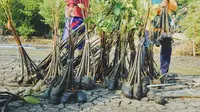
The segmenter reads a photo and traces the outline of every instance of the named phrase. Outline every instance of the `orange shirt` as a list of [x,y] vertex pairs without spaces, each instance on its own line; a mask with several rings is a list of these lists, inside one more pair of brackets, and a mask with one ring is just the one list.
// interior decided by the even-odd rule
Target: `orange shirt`
[[174,0],[169,0],[169,3],[168,0],[164,0],[160,5],[162,7],[168,7],[168,11],[169,13],[171,9],[171,11],[176,11],[176,10],[178,6],[176,1]]
[[[73,11],[71,16],[76,17],[78,17],[83,18],[88,16],[88,12],[87,14],[89,5],[89,0],[65,0],[67,4],[68,9],[69,8],[73,8]],[[83,4],[85,8],[83,9],[80,8],[78,5],[79,3]],[[82,10],[84,11],[83,12],[83,13],[82,15]],[[67,8],[66,10],[68,10]],[[84,17],[83,15],[84,14]]]

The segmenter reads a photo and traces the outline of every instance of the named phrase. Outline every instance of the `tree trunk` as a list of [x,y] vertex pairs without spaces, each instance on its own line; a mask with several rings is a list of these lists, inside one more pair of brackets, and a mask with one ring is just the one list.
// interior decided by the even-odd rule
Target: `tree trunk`
[[193,56],[195,57],[196,56],[195,43],[194,36],[192,40],[193,44]]

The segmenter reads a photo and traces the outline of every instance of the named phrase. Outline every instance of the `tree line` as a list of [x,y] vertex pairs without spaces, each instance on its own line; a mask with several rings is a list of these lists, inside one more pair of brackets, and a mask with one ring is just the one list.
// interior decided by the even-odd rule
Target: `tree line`
[[[13,16],[13,20],[19,34],[24,37],[37,36],[42,36],[49,37],[51,34],[52,30],[52,15],[50,9],[51,7],[49,3],[49,0],[10,0],[11,5],[12,7],[11,11]],[[179,11],[176,12],[181,12],[183,6],[187,6],[189,11],[183,15],[185,16],[183,18],[182,16],[180,21],[185,24],[180,24],[186,33],[190,38],[195,32],[195,37],[197,41],[200,40],[198,37],[199,37],[198,32],[198,27],[200,23],[198,21],[199,14],[196,14],[199,12],[192,13],[193,11],[191,10],[199,9],[198,3],[199,4],[198,0],[175,0],[178,2],[179,6]],[[108,9],[109,5],[108,5],[110,1],[108,0],[90,0],[90,15],[93,15],[91,16],[86,21],[90,24],[94,24],[98,22],[101,18],[103,18],[105,8],[106,9]],[[108,32],[112,30],[116,25],[113,26],[113,22],[112,18],[114,17],[109,17],[100,24],[100,27],[96,27],[104,31]],[[6,31],[6,24],[7,22],[3,13],[4,12],[0,4],[0,33],[3,29],[5,35],[6,34],[10,34]],[[61,10],[60,9],[61,20],[59,28],[61,33],[64,27],[64,7],[65,5],[64,0],[53,0],[54,4],[59,1],[63,1],[63,4]],[[127,8],[126,10],[130,10],[131,12],[132,13],[128,15],[138,15],[137,13],[142,13],[137,10],[134,10],[139,8],[142,4],[136,4],[135,8],[131,8],[131,10]],[[112,10],[113,10],[114,14],[122,13],[123,12],[119,10],[120,5],[116,5]],[[141,21],[134,21],[133,24],[130,21],[131,29],[135,24],[137,25]],[[191,28],[189,28],[195,25],[196,26],[195,31]],[[129,7],[130,3],[127,3],[127,7]],[[197,21],[191,21],[191,19],[195,19]],[[149,2],[147,1],[149,0],[143,0],[143,4],[145,1]],[[178,14],[176,15],[180,16],[183,14]],[[137,16],[133,17],[137,18]],[[98,5],[95,4],[98,3]]]
[[[52,28],[51,24],[52,19],[52,15],[50,9],[49,0],[10,0],[11,6],[11,11],[15,25],[19,34],[24,38],[32,36],[43,36],[48,37],[52,34],[50,33]],[[9,32],[7,32],[6,27],[7,22],[4,13],[4,11],[0,4],[0,14],[1,12],[0,19],[0,29],[4,31],[4,35],[9,34]],[[62,16],[63,14],[60,27],[62,29],[64,26],[64,0],[63,2],[63,10],[61,10]],[[54,0],[55,4],[57,0]]]

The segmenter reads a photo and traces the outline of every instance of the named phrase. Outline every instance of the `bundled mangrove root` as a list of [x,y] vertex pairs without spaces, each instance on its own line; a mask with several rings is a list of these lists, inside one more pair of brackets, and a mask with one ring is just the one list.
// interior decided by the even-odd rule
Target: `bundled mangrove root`
[[[128,72],[126,66],[126,62],[125,58],[127,54],[127,49],[126,51],[127,45],[127,36],[129,35],[126,35],[126,36],[122,43],[122,46],[121,53],[119,49],[120,44],[118,42],[120,41],[118,40],[117,39],[117,44],[115,45],[117,45],[115,53],[114,66],[114,67],[110,73],[108,77],[106,77],[106,84],[109,90],[115,90],[120,87],[121,83],[120,84],[121,80],[122,78],[122,80],[127,78],[128,74],[127,76]],[[120,58],[119,62],[118,59],[118,58]],[[118,37],[119,40],[121,38]],[[116,66],[115,64],[116,62]]]
[[52,89],[50,95],[50,100],[51,102],[56,104],[60,102],[62,100],[63,103],[66,103],[61,99],[60,101],[61,96],[63,95],[64,91],[68,90],[70,92],[75,92],[75,84],[74,80],[73,65],[73,58],[74,54],[73,43],[71,39],[71,37],[69,37],[70,44],[69,47],[69,53],[68,57],[67,64],[64,69],[64,72],[62,72],[62,76],[59,76],[55,77],[56,82],[51,84],[52,85]]
[[60,56],[60,52],[58,44],[59,43],[59,39],[56,38],[58,37],[55,37],[54,42],[53,48],[53,52],[51,61],[49,65],[49,68],[47,74],[44,79],[45,82],[50,82],[54,80],[55,79],[57,78],[55,77],[62,75],[63,73],[63,66],[61,62]]
[[[78,88],[88,89],[92,89],[93,85],[93,82],[95,77],[96,67],[96,63],[99,58],[100,50],[99,46],[100,40],[98,36],[94,36],[90,38],[87,30],[87,25],[85,25],[86,30],[85,33],[85,43],[84,47],[81,61],[76,74],[76,81]],[[96,59],[94,58],[95,56],[96,58]]]
[[138,46],[138,48],[136,54],[136,55],[133,66],[131,68],[128,80],[127,82],[123,84],[122,89],[124,95],[129,98],[133,98],[140,99],[142,94],[141,77],[141,61],[142,57],[141,59],[142,53],[142,47],[141,42]]
[[[66,62],[65,60],[67,60],[68,50],[66,48],[66,46],[69,46],[69,42],[67,41],[61,41],[59,44],[59,49],[60,53],[61,53],[65,50],[67,50],[64,54],[61,54],[61,58],[62,61],[61,61],[63,64],[64,67],[66,65],[65,61]],[[39,63],[38,67],[45,70],[46,71],[48,71],[51,60],[53,55],[53,50],[44,60]],[[84,38],[83,39],[84,35],[85,34],[83,34],[79,36],[80,40],[79,41],[75,43],[75,47],[76,49],[78,45],[82,42]],[[70,34],[73,35],[75,34]],[[44,75],[46,75],[45,73]]]
[[145,97],[148,91],[149,91],[147,87],[150,83],[150,78],[154,79],[155,77],[156,76],[152,75],[152,72],[151,72],[153,69],[153,73],[156,74],[157,72],[155,68],[152,64],[154,62],[153,58],[150,53],[150,52],[146,47],[145,49],[144,43],[144,39],[143,39],[138,46],[138,47],[135,58],[134,63],[131,68],[128,80],[126,83],[124,83],[122,87],[123,93],[126,97],[130,98],[134,98],[139,100],[143,97]]
[[[69,52],[67,48],[65,47],[68,46],[69,46],[69,42],[67,41],[61,41],[61,43],[59,43],[59,47],[60,45],[59,49],[61,61],[60,61],[64,67],[65,66],[67,65],[67,60],[68,52]],[[51,53],[42,61],[41,62],[38,66],[40,69],[47,71],[49,71],[51,60],[52,60],[53,52]],[[81,34],[83,35],[77,35],[77,37],[74,44],[74,49],[78,48],[78,45],[84,41],[84,38],[85,34]],[[79,56],[75,57],[74,62],[74,67],[78,66],[79,65],[81,60],[82,54],[79,54]],[[92,50],[91,52],[97,53],[95,52],[99,51],[100,48],[93,46],[91,46],[91,50]],[[97,40],[94,40],[89,43],[94,44],[95,44]],[[71,33],[71,35],[75,35],[75,33]],[[47,74],[43,74],[44,78]]]
[[157,66],[153,58],[152,52],[152,48],[150,46],[150,48],[146,46],[146,41],[147,40],[143,39],[138,46],[138,48],[135,57],[134,63],[131,67],[131,68],[128,80],[126,83],[124,83],[122,88],[123,92],[124,95],[129,98],[134,98],[140,100],[141,98],[146,96],[149,90],[146,86],[150,84],[150,80],[154,80],[157,78],[158,78],[159,73],[156,67],[158,67]]
[[98,63],[96,65],[97,68],[96,68],[94,80],[97,81],[101,81],[102,83],[109,71],[109,53],[111,49],[112,46],[110,45],[112,45],[110,41],[109,43],[109,40],[105,34],[105,32],[101,32],[101,39],[100,44],[101,42],[101,47],[99,55],[99,57],[97,58],[93,57],[95,58],[94,62]]
[[159,75],[159,71],[157,65],[154,60],[153,55],[153,45],[150,45],[146,46],[146,42],[145,41],[144,54],[144,63],[143,61],[144,65],[142,69],[144,70],[142,71],[145,71],[147,76],[148,76],[152,79],[157,79]]
[[136,53],[134,41],[135,31],[134,30],[136,29],[133,29],[129,31],[128,34],[128,42],[130,50],[130,56],[129,67],[130,70],[131,66],[133,66],[134,61]]
[[20,84],[24,82],[29,83],[34,83],[40,79],[43,79],[43,76],[42,76],[38,67],[31,59],[25,50],[20,40],[19,35],[18,35],[13,22],[11,10],[9,1],[4,0],[0,0],[2,1],[0,2],[3,7],[4,11],[5,11],[6,19],[8,20],[7,27],[9,31],[11,31],[12,34],[17,43],[19,51],[20,51],[22,66],[22,73],[21,77],[19,77],[17,81],[19,85]]
[[91,66],[91,57],[90,59],[91,53],[90,48],[90,44],[89,39],[87,34],[85,37],[85,45],[83,51],[83,53],[80,65],[79,66],[78,70],[76,74],[77,82],[78,83],[81,85],[78,85],[87,89],[91,89],[92,85],[92,79],[93,75],[92,77]]

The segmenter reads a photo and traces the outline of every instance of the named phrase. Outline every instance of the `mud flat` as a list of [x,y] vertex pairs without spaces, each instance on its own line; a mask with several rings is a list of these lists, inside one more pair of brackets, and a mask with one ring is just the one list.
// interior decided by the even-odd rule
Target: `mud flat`
[[[140,101],[125,98],[120,90],[115,91],[111,92],[106,89],[100,87],[98,84],[96,90],[85,91],[87,98],[87,103],[81,104],[78,103],[74,104],[65,104],[53,105],[49,104],[47,100],[40,98],[42,104],[36,105],[27,104],[20,101],[14,102],[9,105],[9,112],[172,112],[170,111],[177,112],[200,112],[200,99],[192,96],[200,96],[200,93],[197,91],[200,91],[200,72],[194,67],[199,67],[200,65],[198,58],[188,57],[172,57],[172,67],[176,67],[170,70],[170,72],[181,74],[182,73],[186,76],[180,76],[189,80],[191,81],[187,81],[193,83],[193,86],[187,85],[189,87],[170,91],[162,91],[158,94],[165,95],[175,95],[180,94],[187,93],[191,96],[190,98],[186,97],[176,98],[167,98],[167,104],[163,105],[156,104],[154,101],[150,101],[146,98],[144,98]],[[19,55],[16,49],[11,48],[7,48],[3,47],[5,48],[0,48],[0,91],[7,91],[15,93],[23,89],[23,87],[19,87],[15,82],[16,77],[20,76],[20,58],[17,56]],[[38,63],[47,56],[50,50],[26,49],[32,59],[37,63]],[[191,66],[192,69],[187,73],[182,69],[187,69]],[[156,58],[157,62],[159,60]]]

